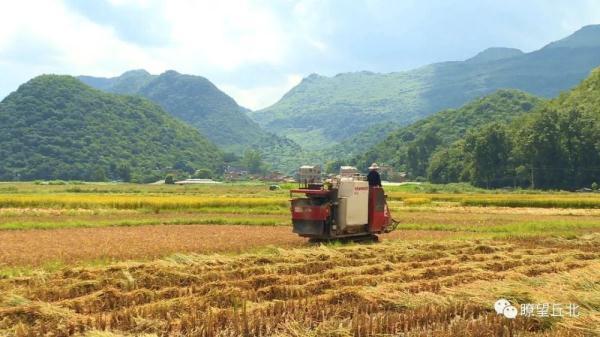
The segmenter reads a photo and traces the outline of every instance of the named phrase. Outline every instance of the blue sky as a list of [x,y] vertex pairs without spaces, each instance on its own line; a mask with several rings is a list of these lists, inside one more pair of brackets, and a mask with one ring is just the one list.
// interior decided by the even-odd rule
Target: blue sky
[[28,79],[43,73],[55,73],[77,75],[115,76],[127,70],[143,68],[153,73],[160,73],[169,69],[207,77],[241,104],[253,109],[265,107],[274,103],[305,76],[314,73],[331,76],[338,73],[366,70],[380,72],[402,71],[434,62],[465,59],[488,47],[496,46],[513,47],[529,52],[570,34],[584,25],[600,23],[600,2],[592,0],[467,1],[447,0],[418,1],[406,0],[309,0],[203,1],[181,0],[160,1],[146,0],[24,0],[3,3],[0,19],[0,96],[4,97]]

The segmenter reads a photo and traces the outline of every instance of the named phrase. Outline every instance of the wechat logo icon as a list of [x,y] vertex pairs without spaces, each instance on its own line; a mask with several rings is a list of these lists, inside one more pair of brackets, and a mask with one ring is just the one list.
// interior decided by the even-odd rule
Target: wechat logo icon
[[516,318],[518,312],[516,308],[517,307],[512,306],[510,302],[508,300],[504,299],[500,299],[495,302],[494,307],[495,310],[498,315],[503,315],[507,318],[512,319]]

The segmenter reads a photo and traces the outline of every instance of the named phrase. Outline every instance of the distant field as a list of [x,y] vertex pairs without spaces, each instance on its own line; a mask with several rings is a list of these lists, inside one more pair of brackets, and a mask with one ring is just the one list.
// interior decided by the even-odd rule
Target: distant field
[[[2,183],[0,187],[0,229],[43,229],[77,227],[134,226],[166,224],[196,224],[201,223],[237,225],[289,225],[289,190],[294,184],[282,185],[282,189],[270,192],[265,184],[232,184],[187,186],[107,184],[42,185],[30,183]],[[473,213],[469,210],[485,208],[484,213],[495,207],[552,209],[556,216],[543,218],[549,221],[572,221],[576,224],[596,221],[600,212],[600,193],[547,193],[520,191],[510,193],[491,192],[460,185],[435,186],[437,185],[424,185],[391,186],[386,189],[389,202],[395,216],[404,224],[408,221],[402,216],[403,212],[428,214],[433,213]],[[511,223],[526,222],[531,223],[540,220],[535,211],[512,218]],[[585,219],[569,217],[569,213],[558,212],[558,209],[590,209]],[[443,219],[431,219],[430,226],[445,223]]]
[[[391,335],[418,336],[593,336],[600,331],[600,194],[527,191],[485,191],[462,185],[410,185],[387,187],[392,216],[400,222],[397,231],[382,236],[383,243],[366,245],[344,244],[313,245],[291,233],[288,203],[290,185],[283,185],[281,190],[269,191],[266,184],[228,184],[204,186],[152,186],[117,184],[66,184],[0,183],[0,336],[39,336],[51,331],[56,335],[116,336],[132,334],[208,336],[387,336]],[[519,318],[510,322],[494,314],[490,305],[500,296],[516,303],[575,303],[581,307],[580,317],[548,318]]]

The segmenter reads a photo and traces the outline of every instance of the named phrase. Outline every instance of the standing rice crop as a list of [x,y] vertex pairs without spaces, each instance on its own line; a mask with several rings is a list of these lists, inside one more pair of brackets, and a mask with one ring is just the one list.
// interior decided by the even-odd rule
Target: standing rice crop
[[105,208],[122,209],[193,209],[207,207],[258,207],[271,206],[286,207],[288,203],[287,199],[279,198],[251,197],[215,197],[176,195],[163,196],[159,195],[80,195],[68,194],[38,195],[0,195],[0,208],[57,208],[80,209]]

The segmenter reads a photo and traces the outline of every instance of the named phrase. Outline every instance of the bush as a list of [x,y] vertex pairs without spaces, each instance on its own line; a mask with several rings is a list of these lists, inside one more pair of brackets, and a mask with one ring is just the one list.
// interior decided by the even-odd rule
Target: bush
[[193,178],[202,179],[209,179],[213,177],[213,173],[210,169],[204,168],[197,170],[193,176]]
[[165,178],[165,184],[175,184],[175,179],[173,175],[172,174],[168,174]]
[[595,191],[597,191],[599,188],[599,186],[597,182],[593,182],[591,185],[591,189]]

